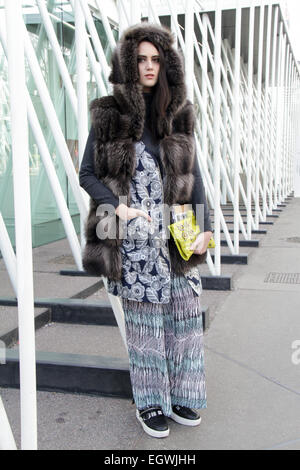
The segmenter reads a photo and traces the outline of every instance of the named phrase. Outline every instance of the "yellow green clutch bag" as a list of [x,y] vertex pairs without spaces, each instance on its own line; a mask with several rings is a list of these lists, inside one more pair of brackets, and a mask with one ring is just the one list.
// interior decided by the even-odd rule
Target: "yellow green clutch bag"
[[[193,253],[189,248],[201,231],[199,226],[196,222],[196,218],[193,210],[189,210],[185,211],[185,206],[174,206],[174,214],[175,222],[168,227],[177,247],[182,258],[187,261],[189,260]],[[212,237],[211,238],[208,245],[208,248],[215,248],[215,243]]]

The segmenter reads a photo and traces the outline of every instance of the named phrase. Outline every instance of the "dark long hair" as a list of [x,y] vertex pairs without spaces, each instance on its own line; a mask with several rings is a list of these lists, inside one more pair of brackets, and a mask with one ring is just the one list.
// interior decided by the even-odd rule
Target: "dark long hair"
[[158,80],[157,84],[153,87],[153,94],[151,110],[149,126],[151,131],[158,139],[163,137],[159,132],[157,128],[158,117],[165,117],[168,107],[171,101],[171,94],[167,78],[165,56],[164,52],[161,46],[156,44],[152,43],[159,51],[160,61],[160,68]]

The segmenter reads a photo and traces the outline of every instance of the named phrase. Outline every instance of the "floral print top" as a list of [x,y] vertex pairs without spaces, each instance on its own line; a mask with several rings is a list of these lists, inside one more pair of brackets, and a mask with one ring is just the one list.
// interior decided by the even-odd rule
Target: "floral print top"
[[[163,303],[170,303],[170,284],[171,280],[170,259],[166,230],[162,208],[163,202],[163,186],[159,166],[155,157],[147,151],[144,143],[140,141],[135,144],[136,154],[136,173],[132,179],[130,191],[131,197],[131,207],[143,210],[150,215],[152,222],[143,217],[137,217],[128,221],[121,221],[125,236],[121,247],[122,265],[122,277],[120,281],[108,280],[108,292],[113,295],[140,302]],[[197,267],[188,271],[185,276],[197,295],[201,294],[202,289],[200,275]]]

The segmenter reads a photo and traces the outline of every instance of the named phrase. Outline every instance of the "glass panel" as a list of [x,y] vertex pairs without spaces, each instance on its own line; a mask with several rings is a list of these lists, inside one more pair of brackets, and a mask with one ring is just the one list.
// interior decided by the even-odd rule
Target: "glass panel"
[[[44,78],[77,173],[78,173],[78,136],[77,121],[62,81],[53,50],[50,44],[37,7],[35,0],[23,0],[23,16]],[[29,126],[29,149],[33,246],[37,246],[66,237],[61,221],[57,206],[36,142]],[[8,88],[7,65],[4,53],[0,45],[0,176],[0,209],[4,218],[13,246],[14,244],[14,221],[13,188],[10,131],[9,97]],[[48,119],[28,64],[25,62],[27,86],[31,98],[51,156],[69,209],[78,233],[79,231],[79,211],[65,172],[60,155],[54,141]],[[57,0],[47,0],[47,8],[54,28],[74,87],[76,92],[76,68],[74,15],[69,1]],[[98,95],[97,86],[87,57],[86,64],[89,79],[88,86],[88,103]],[[95,18],[95,23],[106,57],[110,60],[111,52],[102,23]],[[112,30],[117,40],[117,30]]]
[[14,214],[13,195],[12,172],[11,145],[11,133],[10,108],[8,82],[8,70],[6,57],[1,42],[0,45],[0,209],[8,231],[11,240],[14,245],[15,234],[14,231]]

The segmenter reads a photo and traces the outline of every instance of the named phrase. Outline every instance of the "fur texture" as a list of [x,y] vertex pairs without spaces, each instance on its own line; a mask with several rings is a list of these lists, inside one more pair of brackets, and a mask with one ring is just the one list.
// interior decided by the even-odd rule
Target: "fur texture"
[[[194,129],[194,107],[186,98],[182,57],[173,47],[174,38],[171,32],[165,27],[145,23],[132,27],[125,31],[112,57],[112,68],[110,79],[114,86],[113,96],[107,96],[93,101],[90,106],[92,123],[95,130],[96,140],[94,152],[95,170],[96,175],[113,193],[116,197],[126,196],[126,205],[130,206],[130,182],[135,173],[136,158],[134,142],[139,141],[143,133],[145,118],[145,105],[142,86],[139,82],[137,59],[138,44],[147,39],[163,48],[165,54],[167,75],[172,97],[165,117],[159,120],[158,125],[165,135],[160,141],[160,150],[162,162],[165,171],[164,186],[164,202],[168,205],[190,203],[194,180],[192,172],[195,154]],[[87,242],[83,256],[83,264],[86,271],[92,274],[101,275],[114,280],[121,279],[122,267],[120,248],[122,242],[119,231],[119,218],[115,215],[107,219],[104,214],[97,214],[97,204],[91,198],[89,214],[85,229]],[[181,258],[174,241],[170,237],[169,246],[172,270],[179,274],[185,273],[192,267],[205,261],[206,255],[193,255],[188,262]],[[100,240],[97,234],[97,227],[117,234],[116,238]],[[105,228],[100,225],[107,224]]]

